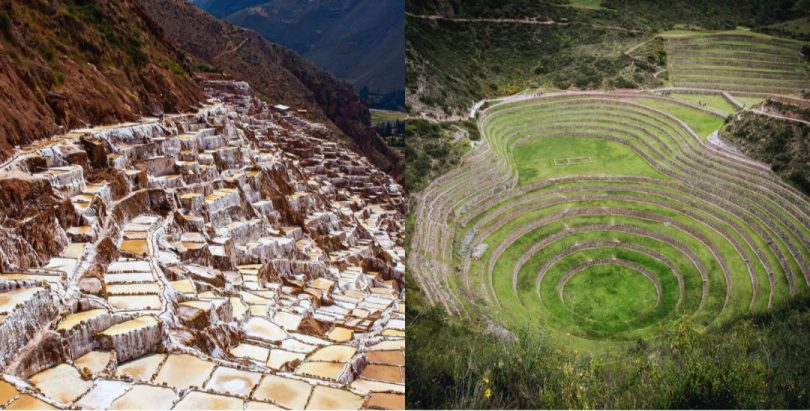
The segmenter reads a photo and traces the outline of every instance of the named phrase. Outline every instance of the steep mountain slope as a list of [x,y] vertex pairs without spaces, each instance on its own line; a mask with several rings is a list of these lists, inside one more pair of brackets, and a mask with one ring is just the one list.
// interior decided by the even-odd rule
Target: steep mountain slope
[[808,3],[795,0],[768,2],[757,0],[731,1],[644,0],[607,0],[592,3],[592,7],[581,7],[584,2],[563,0],[549,1],[513,0],[494,2],[483,0],[412,0],[407,3],[406,83],[408,104],[411,112],[420,112],[442,119],[444,114],[465,114],[473,100],[510,94],[537,85],[548,88],[573,89],[635,88],[660,86],[666,75],[655,55],[654,42],[647,42],[661,32],[674,29],[729,30],[741,25],[762,31],[775,22],[795,19],[810,12]]
[[194,2],[214,15],[240,26],[256,30],[267,39],[291,48],[342,79],[350,81],[374,108],[402,109],[404,84],[404,2],[400,0],[322,0],[303,2],[295,0],[239,0],[210,0]]
[[381,168],[396,175],[401,174],[403,167],[401,157],[389,148],[370,126],[370,116],[367,105],[356,95],[351,85],[337,80],[334,76],[324,71],[291,50],[269,42],[256,32],[243,29],[222,21],[182,0],[135,0],[147,16],[163,29],[165,36],[178,47],[235,78],[248,81],[262,97],[299,108],[304,108],[321,121],[330,121],[344,133],[351,137],[356,147]]
[[13,147],[53,134],[61,127],[67,128],[132,119],[139,115],[152,115],[159,112],[186,110],[204,96],[186,68],[180,65],[182,54],[160,36],[160,30],[143,17],[132,1],[87,0],[68,0],[57,2],[42,0],[0,2],[0,159],[5,158]]

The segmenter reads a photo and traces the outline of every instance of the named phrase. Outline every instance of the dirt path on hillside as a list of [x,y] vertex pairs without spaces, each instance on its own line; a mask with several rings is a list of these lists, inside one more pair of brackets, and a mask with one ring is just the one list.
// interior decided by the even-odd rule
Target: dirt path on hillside
[[431,20],[437,20],[459,22],[498,23],[520,24],[543,25],[551,25],[555,24],[566,25],[569,23],[555,21],[551,19],[543,20],[538,20],[535,18],[530,18],[528,17],[520,19],[512,18],[476,18],[454,17],[450,17],[438,15],[419,15],[406,12],[406,16],[415,18]]

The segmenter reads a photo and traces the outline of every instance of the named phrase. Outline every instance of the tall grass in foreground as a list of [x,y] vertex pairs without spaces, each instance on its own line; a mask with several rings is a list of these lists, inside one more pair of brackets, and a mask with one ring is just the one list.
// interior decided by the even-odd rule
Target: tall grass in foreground
[[512,338],[485,331],[487,324],[470,324],[456,318],[450,318],[438,307],[427,307],[414,284],[410,284],[407,317],[407,402],[409,408],[764,408],[809,408],[810,403],[810,298],[804,295],[766,313],[747,315],[703,332],[695,331],[687,319],[650,341],[640,340],[629,344],[623,350],[597,354],[577,352],[559,346],[541,332],[518,330]]

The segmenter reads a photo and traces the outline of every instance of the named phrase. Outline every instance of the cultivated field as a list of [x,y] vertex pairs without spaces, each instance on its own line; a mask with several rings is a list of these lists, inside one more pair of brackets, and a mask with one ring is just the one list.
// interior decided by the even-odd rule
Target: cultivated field
[[745,93],[798,94],[800,90],[810,88],[807,65],[801,53],[802,42],[774,37],[743,30],[725,32],[684,32],[674,31],[661,34],[666,41],[670,79],[674,86],[704,89],[724,90]]
[[[810,284],[810,199],[775,176],[767,167],[711,143],[705,137],[721,126],[727,110],[700,109],[687,98],[672,99],[650,94],[585,92],[550,94],[536,99],[494,105],[479,115],[479,126],[486,139],[453,171],[441,177],[419,194],[409,266],[429,300],[455,315],[487,318],[510,329],[526,325],[541,329],[576,348],[593,349],[650,335],[670,327],[686,315],[703,327],[745,312],[763,310],[790,296],[807,292]],[[738,38],[700,37],[678,42],[678,50],[705,40],[737,43]],[[755,84],[742,83],[742,90],[758,88]],[[763,50],[779,49],[767,41]],[[690,78],[689,69],[675,79]],[[714,74],[725,82],[726,74]]]

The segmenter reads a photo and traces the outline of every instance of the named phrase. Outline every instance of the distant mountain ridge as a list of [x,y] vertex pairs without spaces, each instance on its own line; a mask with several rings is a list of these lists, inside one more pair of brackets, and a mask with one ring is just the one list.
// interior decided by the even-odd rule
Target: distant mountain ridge
[[352,146],[365,155],[377,166],[395,176],[400,176],[404,168],[402,157],[386,145],[385,141],[371,128],[368,106],[357,95],[350,84],[338,80],[332,75],[299,55],[291,49],[269,42],[255,31],[242,28],[221,20],[182,0],[134,0],[147,17],[162,29],[162,34],[175,45],[189,53],[195,58],[237,79],[249,82],[260,96],[274,102],[280,102],[298,108],[305,108],[314,116],[328,125],[333,125],[351,139]]
[[404,86],[405,80],[404,63],[404,0],[314,0],[310,1],[288,0],[194,0],[194,4],[214,15],[237,25],[255,30],[267,39],[291,48],[342,79],[351,82],[359,93],[375,108],[404,109]]

